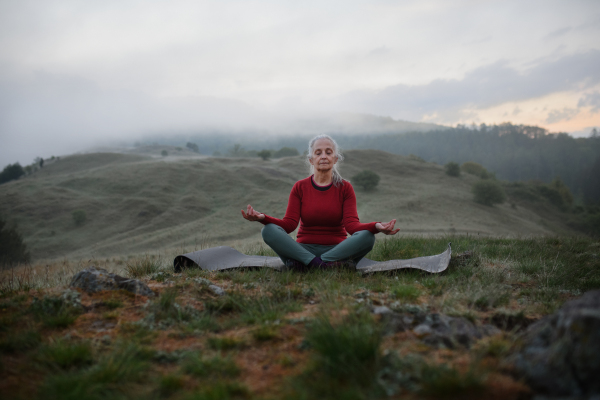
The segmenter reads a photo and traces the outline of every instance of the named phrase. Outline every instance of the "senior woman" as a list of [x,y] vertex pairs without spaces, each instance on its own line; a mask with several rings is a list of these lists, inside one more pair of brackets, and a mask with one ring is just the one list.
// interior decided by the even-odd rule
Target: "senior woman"
[[[400,229],[394,229],[395,219],[385,223],[378,222],[360,223],[357,213],[356,198],[352,185],[341,177],[337,168],[337,162],[343,159],[336,142],[327,135],[318,135],[309,142],[308,157],[312,175],[295,183],[290,194],[286,213],[283,219],[277,219],[255,210],[249,204],[246,211],[241,211],[244,218],[250,221],[258,221],[265,225],[262,230],[263,239],[277,254],[288,267],[295,269],[330,267],[339,262],[357,264],[373,247],[376,233],[381,232],[387,235],[395,235]],[[296,229],[300,222],[300,227],[295,242],[288,234]],[[347,238],[347,232],[352,235]]]

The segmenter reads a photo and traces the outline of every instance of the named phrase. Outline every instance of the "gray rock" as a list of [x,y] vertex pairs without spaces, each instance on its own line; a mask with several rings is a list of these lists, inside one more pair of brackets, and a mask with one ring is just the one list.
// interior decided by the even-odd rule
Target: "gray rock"
[[410,313],[390,313],[382,315],[383,327],[383,332],[386,334],[411,330],[427,344],[436,347],[442,346],[453,349],[460,346],[469,347],[476,341],[485,336],[497,334],[501,331],[492,325],[477,326],[465,318],[459,317],[451,317],[444,314],[432,313],[425,313],[422,308]]
[[420,324],[413,329],[413,331],[416,335],[421,336],[429,335],[433,333],[433,331],[429,325],[425,324]]
[[583,396],[588,397],[600,394],[600,290],[585,293],[581,298],[567,302],[559,311],[542,319],[530,326],[522,336],[522,347],[513,357],[513,362],[518,373],[525,378],[533,390],[539,393],[555,396]]
[[385,306],[374,306],[371,311],[373,314],[378,315],[392,313],[392,310]]
[[81,303],[81,296],[79,292],[75,290],[71,289],[66,289],[60,296],[66,305],[74,308],[79,310],[83,310],[84,308],[82,304]]
[[460,317],[452,317],[442,314],[431,314],[426,317],[425,323],[433,330],[431,335],[426,336],[423,340],[425,343],[436,347],[442,345],[448,348],[455,348],[461,345],[468,348],[475,341],[483,337],[483,332],[479,329],[471,322],[464,318]]
[[212,282],[209,280],[204,278],[198,277],[199,278],[194,278],[194,281],[199,284],[209,286],[207,285],[212,285]]
[[225,290],[218,286],[210,284],[208,287],[213,293],[219,296],[222,296],[226,294]]
[[154,292],[144,283],[138,280],[130,279],[111,273],[104,269],[98,268],[92,266],[77,273],[71,280],[70,286],[82,289],[88,293],[93,293],[104,290],[117,290],[121,289],[144,296],[154,296]]

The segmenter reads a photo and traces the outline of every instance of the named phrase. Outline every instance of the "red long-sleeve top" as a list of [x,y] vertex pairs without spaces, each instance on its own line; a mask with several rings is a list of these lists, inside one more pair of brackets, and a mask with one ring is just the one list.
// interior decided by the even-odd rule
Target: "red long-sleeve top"
[[374,234],[379,233],[375,226],[376,222],[366,223],[360,223],[357,213],[356,198],[353,188],[349,182],[345,181],[337,187],[332,185],[326,190],[320,190],[315,187],[311,176],[295,183],[291,191],[286,212],[283,219],[274,218],[265,214],[265,218],[260,222],[265,225],[272,223],[281,227],[288,233],[294,231],[300,221],[300,226],[297,236],[297,242],[309,244],[335,245],[340,243],[347,238],[347,233],[351,234],[363,230],[368,230]]

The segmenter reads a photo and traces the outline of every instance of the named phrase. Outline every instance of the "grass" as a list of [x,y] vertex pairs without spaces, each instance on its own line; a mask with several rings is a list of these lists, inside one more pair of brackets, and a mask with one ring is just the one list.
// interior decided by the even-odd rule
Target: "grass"
[[73,368],[80,368],[92,364],[94,360],[92,345],[88,341],[78,342],[71,342],[60,339],[52,343],[46,344],[39,349],[38,357],[38,361],[43,364],[50,367],[65,370]]
[[[232,158],[209,158],[166,162],[136,155],[99,153],[64,157],[31,176],[7,183],[0,187],[0,214],[9,215],[17,221],[34,260],[49,259],[44,265],[59,269],[63,257],[73,260],[89,260],[92,253],[96,266],[106,258],[111,258],[109,269],[115,269],[120,261],[130,265],[132,276],[143,276],[164,267],[175,255],[215,245],[234,245],[241,248],[260,241],[260,225],[243,222],[239,213],[231,212],[251,202],[255,208],[277,217],[284,215],[289,192],[294,182],[307,176],[307,170],[301,157],[278,159],[265,164],[261,159]],[[468,174],[459,178],[447,178],[441,166],[379,151],[348,151],[348,157],[341,166],[343,176],[350,177],[366,168],[376,171],[382,177],[379,189],[368,195],[357,189],[357,198],[362,220],[368,221],[397,219],[402,232],[408,235],[422,234],[439,236],[452,231],[477,235],[543,235],[576,233],[568,224],[569,219],[578,215],[539,207],[539,201],[516,198],[508,199],[517,206],[512,209],[508,204],[495,207],[478,206],[472,199],[471,185],[480,179]],[[384,255],[389,258],[410,258],[420,252],[419,247],[390,248]],[[88,218],[83,226],[74,226],[71,213],[78,209],[86,210]],[[135,260],[125,258],[132,253],[145,255]],[[261,253],[272,255],[266,248]]]
[[156,273],[163,269],[163,263],[160,257],[146,255],[146,256],[132,260],[128,261],[125,266],[126,275],[132,278],[138,278]]
[[[59,292],[65,287],[5,291],[0,296],[0,346],[3,373],[13,374],[7,390],[22,398],[201,398],[380,399],[406,396],[436,398],[484,398],[494,389],[498,397],[512,398],[487,380],[488,373],[518,385],[505,368],[520,330],[589,289],[600,289],[599,241],[577,237],[506,239],[448,236],[435,238],[409,237],[379,240],[369,257],[380,260],[387,254],[415,254],[419,256],[441,253],[451,240],[454,255],[469,250],[474,255],[468,259],[455,259],[448,270],[436,276],[412,269],[364,276],[348,270],[311,271],[304,274],[263,269],[216,272],[189,270],[169,276],[170,283],[160,283],[149,274],[140,279],[153,284],[159,296],[151,299],[120,293],[83,295],[81,308]],[[413,317],[426,313],[441,313],[466,318],[476,324],[492,323],[504,331],[500,334],[477,341],[472,347],[447,350],[430,347],[409,332],[386,331],[385,317],[371,314],[372,307],[381,305]],[[227,295],[217,296],[194,280],[200,277],[226,289]],[[262,246],[246,249],[250,254],[264,251]],[[37,380],[24,373],[33,365]],[[57,323],[55,317],[70,316],[66,323]],[[70,324],[76,318],[76,329]]]
[[40,299],[34,298],[34,300],[30,307],[30,312],[47,327],[54,328],[64,328],[69,326],[75,322],[81,312],[81,309],[74,306],[61,297],[53,296],[45,296]]
[[239,376],[241,371],[234,361],[229,358],[223,358],[219,356],[215,356],[211,358],[204,358],[197,354],[191,354],[184,362],[182,366],[182,370],[184,373],[203,378],[207,377],[226,378],[233,378]]

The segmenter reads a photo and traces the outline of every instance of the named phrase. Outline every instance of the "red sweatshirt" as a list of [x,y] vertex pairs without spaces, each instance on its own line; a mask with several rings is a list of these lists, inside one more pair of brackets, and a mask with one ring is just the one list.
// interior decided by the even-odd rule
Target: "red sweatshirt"
[[338,187],[332,185],[326,190],[314,188],[311,176],[295,183],[289,197],[286,213],[283,219],[274,218],[265,214],[265,218],[260,222],[265,225],[272,223],[281,227],[288,233],[294,231],[300,221],[300,226],[297,236],[297,242],[309,244],[332,245],[338,244],[347,238],[347,232],[351,234],[363,230],[368,230],[374,234],[379,233],[375,226],[376,222],[366,223],[360,223],[357,213],[356,198],[353,188],[349,182],[345,181]]

